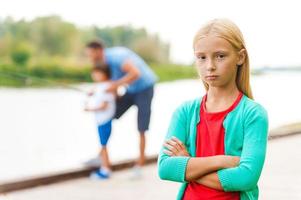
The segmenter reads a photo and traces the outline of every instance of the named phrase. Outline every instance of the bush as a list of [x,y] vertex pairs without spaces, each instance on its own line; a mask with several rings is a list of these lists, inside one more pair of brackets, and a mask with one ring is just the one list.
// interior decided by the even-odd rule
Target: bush
[[25,66],[27,63],[31,55],[30,50],[25,47],[19,46],[15,48],[14,48],[11,53],[11,55],[10,55],[13,62],[18,66]]

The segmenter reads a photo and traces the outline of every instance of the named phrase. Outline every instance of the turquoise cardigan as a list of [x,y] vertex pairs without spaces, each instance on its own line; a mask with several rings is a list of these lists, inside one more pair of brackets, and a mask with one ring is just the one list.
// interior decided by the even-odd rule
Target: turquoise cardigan
[[[263,167],[266,152],[268,128],[268,119],[266,110],[260,105],[244,95],[236,108],[227,115],[223,123],[225,131],[225,155],[240,156],[240,162],[237,167],[219,170],[217,174],[224,191],[240,191],[240,200],[258,200],[258,188],[257,184]],[[166,138],[168,139],[174,136],[181,140],[186,146],[192,158],[196,156],[196,129],[197,125],[200,120],[200,106],[201,98],[191,101],[183,103],[173,114]],[[179,182],[183,183],[178,194],[177,199],[182,199],[187,183],[185,180],[185,173],[189,157],[171,157],[163,152],[163,146],[159,154],[158,165],[158,172],[161,179]]]

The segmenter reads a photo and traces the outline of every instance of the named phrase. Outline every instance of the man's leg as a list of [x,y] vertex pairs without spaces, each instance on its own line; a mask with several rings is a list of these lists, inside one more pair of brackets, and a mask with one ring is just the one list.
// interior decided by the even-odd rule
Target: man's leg
[[140,141],[139,148],[140,146],[139,153],[139,157],[137,161],[137,165],[139,166],[143,166],[145,162],[145,147],[146,145],[145,132],[140,132]]
[[150,119],[151,113],[151,104],[153,96],[153,87],[151,87],[137,94],[135,98],[135,104],[137,105],[138,109],[138,127],[140,139],[139,150],[139,157],[136,164],[139,166],[143,166],[145,162],[145,157],[146,137],[145,133],[149,128]]
[[134,98],[133,94],[126,93],[126,94],[120,97],[117,97],[116,104],[116,112],[114,117],[115,119],[119,119],[134,103],[133,97]]

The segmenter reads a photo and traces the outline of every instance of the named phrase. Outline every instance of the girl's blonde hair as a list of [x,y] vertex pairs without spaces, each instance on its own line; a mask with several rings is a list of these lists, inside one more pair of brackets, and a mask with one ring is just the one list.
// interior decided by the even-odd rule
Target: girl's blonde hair
[[[196,43],[201,39],[209,35],[214,35],[222,38],[228,41],[234,48],[238,53],[241,49],[245,49],[245,59],[244,63],[240,66],[238,66],[236,80],[237,88],[248,97],[253,99],[250,83],[250,74],[249,57],[246,48],[243,36],[236,24],[231,21],[227,19],[215,19],[210,21],[201,28],[196,34],[193,41],[193,49]],[[208,90],[209,86],[206,82],[203,81],[206,90]]]

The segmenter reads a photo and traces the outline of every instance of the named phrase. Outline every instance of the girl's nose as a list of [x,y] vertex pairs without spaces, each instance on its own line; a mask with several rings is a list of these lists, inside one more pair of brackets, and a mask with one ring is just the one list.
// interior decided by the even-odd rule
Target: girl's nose
[[216,68],[214,62],[210,59],[209,58],[206,66],[207,71],[214,71]]

